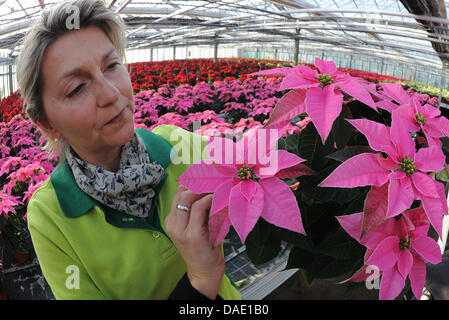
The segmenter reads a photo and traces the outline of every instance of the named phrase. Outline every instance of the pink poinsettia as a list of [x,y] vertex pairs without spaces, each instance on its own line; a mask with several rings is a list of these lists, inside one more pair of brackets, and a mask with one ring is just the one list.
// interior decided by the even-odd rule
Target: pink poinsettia
[[381,101],[376,102],[376,106],[387,111],[391,112],[396,109],[400,105],[406,105],[410,104],[411,96],[408,92],[403,89],[403,85],[399,83],[379,83],[378,86],[382,89],[377,91],[373,88],[369,91]]
[[422,294],[426,276],[425,262],[429,262],[435,264],[441,262],[441,251],[437,243],[427,235],[429,225],[423,207],[405,211],[399,219],[389,219],[369,233],[360,240],[360,234],[362,223],[362,213],[336,217],[346,232],[367,248],[365,256],[365,265],[348,280],[353,281],[365,281],[372,273],[367,271],[367,266],[375,266],[379,271],[378,275],[382,274],[379,297],[382,300],[391,300],[398,296],[404,287],[407,276],[410,280],[413,293],[419,300]]
[[396,118],[396,121],[402,121],[405,130],[412,132],[419,132],[421,129],[425,136],[429,146],[434,146],[441,147],[442,144],[439,138],[445,136],[449,136],[449,119],[442,116],[440,118],[441,111],[437,108],[427,104],[422,106],[418,98],[412,97],[409,104],[398,107],[392,112],[392,116]]
[[268,123],[269,127],[284,128],[288,124],[288,120],[301,113],[306,112],[314,124],[324,143],[328,136],[332,128],[333,123],[340,113],[342,108],[343,100],[343,92],[366,104],[376,110],[375,104],[370,94],[362,83],[362,80],[351,76],[338,70],[333,61],[324,61],[315,57],[315,66],[318,68],[319,72],[309,67],[300,65],[293,68],[277,68],[261,71],[253,74],[259,75],[274,74],[286,76],[280,85],[280,90],[294,89],[299,92],[285,95],[279,102],[274,110]]
[[22,205],[24,204],[20,201],[16,199],[19,198],[0,191],[0,215],[3,214],[5,218],[8,218],[8,214],[9,212],[16,213],[15,206]]
[[443,215],[447,214],[448,210],[443,184],[432,179],[427,173],[441,171],[445,164],[445,157],[441,149],[436,147],[419,149],[416,153],[414,142],[408,132],[403,130],[400,122],[393,121],[391,128],[377,122],[364,119],[347,120],[362,133],[366,136],[370,146],[373,150],[384,152],[388,157],[384,158],[381,154],[371,153],[363,153],[350,158],[342,164],[319,185],[323,187],[336,187],[349,188],[372,185],[380,187],[388,182],[388,206],[386,218],[394,217],[410,207],[414,200],[421,200],[425,211],[431,223],[440,236],[442,236],[442,223]]
[[243,243],[250,232],[254,227],[260,217],[277,226],[305,234],[297,201],[294,195],[286,183],[280,180],[284,178],[295,178],[301,175],[307,175],[315,173],[301,162],[305,161],[294,154],[281,150],[274,150],[275,143],[279,137],[277,133],[269,139],[270,143],[265,143],[268,135],[261,134],[264,130],[252,130],[236,143],[229,139],[217,138],[211,138],[206,147],[209,156],[208,159],[192,165],[176,180],[194,193],[214,193],[209,219],[210,229],[212,242],[216,245],[222,241],[228,232],[231,225],[234,227]]

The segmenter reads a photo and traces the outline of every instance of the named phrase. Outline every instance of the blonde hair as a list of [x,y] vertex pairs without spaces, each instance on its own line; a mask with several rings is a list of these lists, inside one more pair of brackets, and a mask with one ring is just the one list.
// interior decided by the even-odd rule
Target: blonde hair
[[[116,49],[123,62],[125,58],[126,37],[125,32],[126,27],[123,20],[118,14],[107,8],[102,0],[72,0],[62,2],[44,12],[39,20],[27,33],[23,41],[23,46],[17,60],[17,80],[20,91],[27,105],[26,111],[31,120],[36,123],[42,119],[47,120],[42,100],[43,83],[42,74],[42,63],[47,48],[61,36],[75,30],[92,26],[97,26],[106,34]],[[56,142],[48,137],[44,149],[52,154],[56,153],[63,157],[63,149],[68,147],[68,143],[63,138]]]

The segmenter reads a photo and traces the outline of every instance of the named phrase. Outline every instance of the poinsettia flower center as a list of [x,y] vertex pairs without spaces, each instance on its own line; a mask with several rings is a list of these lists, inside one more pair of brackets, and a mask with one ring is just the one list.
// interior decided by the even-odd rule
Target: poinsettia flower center
[[426,124],[426,120],[423,114],[417,113],[415,115],[417,125],[421,124],[424,125]]
[[243,167],[239,169],[237,174],[239,178],[243,181],[246,181],[251,179],[257,182],[259,179],[255,173],[254,173],[253,169],[244,165]]
[[403,238],[402,237],[399,241],[399,246],[401,250],[409,249],[411,245],[411,237],[408,237],[408,240]]
[[414,164],[413,160],[406,156],[401,160],[400,166],[400,170],[404,172],[408,175],[409,175],[413,174],[416,170],[416,166]]
[[322,88],[333,83],[334,81],[334,79],[332,77],[325,73],[321,74],[319,74],[318,79],[319,82],[321,83],[320,86]]

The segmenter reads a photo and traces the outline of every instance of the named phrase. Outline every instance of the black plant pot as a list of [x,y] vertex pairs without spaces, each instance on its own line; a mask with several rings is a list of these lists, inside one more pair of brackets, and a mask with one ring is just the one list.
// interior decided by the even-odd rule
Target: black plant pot
[[2,266],[0,269],[0,286],[3,290],[9,300],[54,300],[54,296],[50,288],[43,275],[39,265],[37,257],[33,254],[31,254],[31,258],[27,261],[22,263],[18,262],[14,256],[12,247],[4,238],[0,238],[0,258],[2,262]]

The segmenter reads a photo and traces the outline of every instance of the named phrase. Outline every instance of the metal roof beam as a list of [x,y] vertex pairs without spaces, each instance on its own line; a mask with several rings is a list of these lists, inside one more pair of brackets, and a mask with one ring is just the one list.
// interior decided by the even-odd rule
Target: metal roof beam
[[115,13],[119,13],[133,0],[126,0],[120,7],[116,9]]

